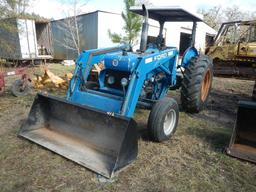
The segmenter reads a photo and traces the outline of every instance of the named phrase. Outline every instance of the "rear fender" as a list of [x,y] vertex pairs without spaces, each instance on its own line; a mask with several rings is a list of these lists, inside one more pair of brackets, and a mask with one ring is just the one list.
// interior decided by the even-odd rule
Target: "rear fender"
[[189,64],[189,62],[191,59],[192,58],[198,56],[199,54],[196,48],[194,47],[189,47],[185,52],[182,59],[181,66],[185,68],[187,68]]

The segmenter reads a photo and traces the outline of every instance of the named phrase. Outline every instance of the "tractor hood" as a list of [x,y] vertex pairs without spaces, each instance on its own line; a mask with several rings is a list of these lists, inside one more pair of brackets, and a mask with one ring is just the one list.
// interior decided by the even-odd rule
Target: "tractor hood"
[[133,53],[125,52],[120,52],[113,54],[109,54],[105,56],[104,62],[105,66],[106,69],[110,69],[119,71],[132,72],[136,68],[139,58],[138,60],[138,55]]

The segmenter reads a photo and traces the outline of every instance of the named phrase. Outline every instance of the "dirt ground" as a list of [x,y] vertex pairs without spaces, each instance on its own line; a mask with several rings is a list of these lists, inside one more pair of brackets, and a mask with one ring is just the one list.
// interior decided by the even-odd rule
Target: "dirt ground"
[[[206,110],[196,115],[187,114],[181,111],[179,125],[176,133],[171,140],[163,143],[155,143],[148,140],[146,128],[147,119],[149,112],[142,110],[137,110],[135,117],[140,131],[139,146],[139,154],[137,160],[125,169],[117,174],[113,179],[107,182],[101,182],[98,176],[89,170],[24,139],[17,137],[17,133],[22,123],[27,116],[36,92],[34,91],[28,96],[21,98],[13,97],[8,89],[0,99],[0,191],[77,191],[144,191],[151,192],[188,191],[256,191],[256,165],[235,159],[228,156],[223,152],[228,145],[235,119],[237,103],[238,99],[248,99],[251,95],[253,87],[253,82],[249,81],[232,79],[214,78],[213,87]],[[72,67],[64,67],[55,64],[49,66],[50,70],[58,74],[63,74],[66,72],[72,71]],[[168,94],[173,96],[179,100],[179,91],[173,91]],[[8,87],[15,78],[8,78]],[[63,91],[59,92],[55,90],[53,93],[63,95]]]

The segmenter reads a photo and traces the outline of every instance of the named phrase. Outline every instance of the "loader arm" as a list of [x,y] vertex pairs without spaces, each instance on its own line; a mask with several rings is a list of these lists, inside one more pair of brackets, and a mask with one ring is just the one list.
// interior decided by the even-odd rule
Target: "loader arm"
[[[163,98],[165,96],[170,85],[175,85],[176,83],[176,66],[177,50],[178,49],[174,48],[172,49],[168,49],[155,54],[146,56],[142,58],[137,68],[133,74],[132,75],[130,83],[124,102],[122,109],[121,114],[122,115],[129,117],[133,117],[134,112],[141,92],[142,87],[144,83],[147,78],[146,76],[149,75],[153,75],[149,73],[152,73],[155,69],[160,70],[165,73],[168,77],[165,82],[166,83],[161,86],[160,96],[159,94],[159,99]],[[166,62],[170,68],[165,66]]]
[[[125,47],[117,48],[113,48],[102,50],[84,51],[80,56],[77,61],[77,66],[74,73],[74,77],[71,81],[67,97],[67,101],[68,100],[72,102],[81,104],[89,107],[93,107],[108,113],[113,113],[121,115],[129,118],[133,117],[141,92],[144,82],[156,73],[162,72],[162,73],[166,74],[166,79],[165,83],[161,85],[158,98],[159,99],[165,96],[168,89],[170,85],[175,85],[176,81],[176,67],[177,49],[175,48],[167,49],[163,51],[155,50],[155,53],[151,54],[147,52],[138,56],[136,66],[129,76],[129,84],[127,89],[124,93],[122,92],[118,95],[113,95],[114,90],[109,90],[103,87],[96,91],[89,90],[81,91],[81,83],[86,82],[88,78],[90,71],[93,65],[104,60],[106,53],[118,54],[118,58],[122,58],[122,53],[119,52]],[[104,84],[104,82],[100,82],[100,85]]]

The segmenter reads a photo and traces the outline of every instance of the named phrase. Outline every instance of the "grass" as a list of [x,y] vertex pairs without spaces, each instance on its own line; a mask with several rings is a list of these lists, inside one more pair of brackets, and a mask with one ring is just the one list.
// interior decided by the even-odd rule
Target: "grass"
[[[144,110],[137,110],[135,117],[140,131],[139,148],[139,154],[137,160],[125,169],[117,174],[113,180],[114,182],[101,183],[93,172],[26,140],[16,137],[21,124],[27,116],[35,94],[35,92],[28,96],[23,98],[14,98],[8,90],[4,95],[0,97],[0,132],[0,187],[1,191],[93,191],[143,191],[152,192],[159,191],[163,192],[178,191],[256,191],[256,166],[252,164],[229,157],[224,152],[229,142],[234,122],[234,116],[228,116],[229,120],[229,124],[223,121],[217,119],[211,119],[213,112],[222,114],[223,111],[214,111],[210,108],[218,108],[218,94],[212,94],[209,100],[209,105],[207,109],[199,115],[191,115],[181,112],[179,126],[176,133],[171,140],[161,143],[155,143],[148,140],[147,136],[146,127],[147,119],[149,112]],[[235,100],[243,96],[248,97],[251,93],[253,82],[236,80],[228,80],[220,78],[214,78],[213,90],[220,90],[222,93],[236,96],[224,97],[224,99],[233,99],[226,107],[222,99],[222,108],[229,108],[232,103],[231,109],[235,109]],[[64,67],[60,65],[49,65],[50,70],[60,75],[72,70],[72,67]],[[179,99],[179,93],[176,91],[168,93]],[[63,93],[55,92],[56,95]]]

